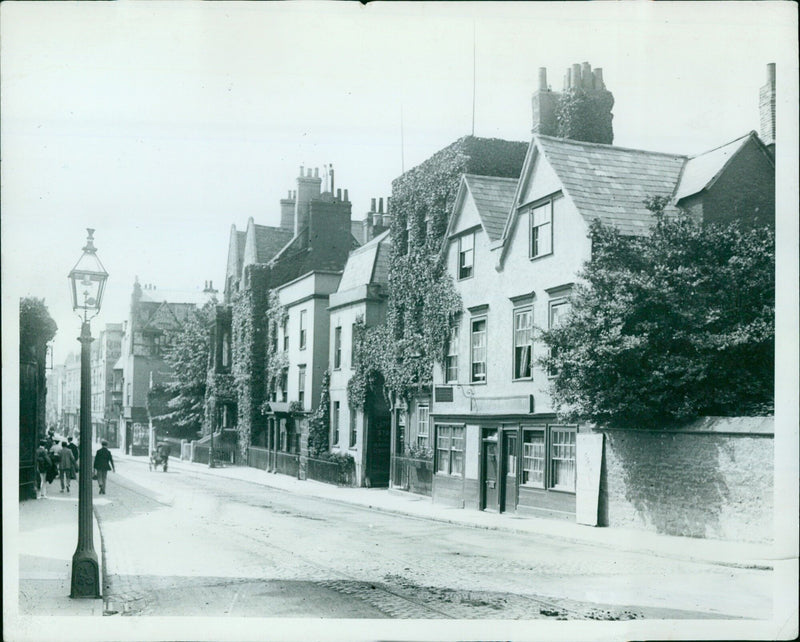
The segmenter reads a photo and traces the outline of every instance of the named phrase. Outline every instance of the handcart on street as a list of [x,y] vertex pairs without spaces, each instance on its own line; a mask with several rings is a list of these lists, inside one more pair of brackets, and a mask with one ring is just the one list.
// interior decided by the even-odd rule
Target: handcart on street
[[159,466],[163,466],[163,472],[167,472],[168,466],[168,461],[171,450],[170,444],[160,443],[153,451],[150,456],[149,466],[149,470],[152,471],[158,468]]

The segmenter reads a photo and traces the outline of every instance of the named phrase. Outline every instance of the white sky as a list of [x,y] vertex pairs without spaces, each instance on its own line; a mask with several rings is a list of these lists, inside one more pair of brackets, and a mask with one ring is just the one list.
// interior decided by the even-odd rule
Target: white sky
[[2,3],[2,230],[4,302],[21,295],[43,296],[60,329],[56,341],[56,363],[77,347],[78,319],[71,313],[66,275],[80,255],[87,227],[94,227],[99,256],[110,274],[104,309],[92,327],[125,319],[134,277],[165,288],[199,289],[207,279],[222,287],[230,225],[243,230],[250,215],[260,224],[279,224],[278,200],[294,187],[299,166],[335,165],[337,187],[348,188],[355,218],[362,218],[372,197],[389,196],[392,180],[401,173],[401,105],[403,116],[405,168],[410,168],[472,129],[473,28],[477,42],[475,135],[528,141],[531,127],[530,97],[536,86],[539,67],[547,67],[550,86],[560,91],[564,69],[583,60],[603,69],[606,83],[615,96],[614,125],[616,145],[691,154],[719,145],[759,127],[758,93],[766,78],[766,63],[779,62],[779,75],[797,73],[793,3],[662,3],[371,4],[345,3]]

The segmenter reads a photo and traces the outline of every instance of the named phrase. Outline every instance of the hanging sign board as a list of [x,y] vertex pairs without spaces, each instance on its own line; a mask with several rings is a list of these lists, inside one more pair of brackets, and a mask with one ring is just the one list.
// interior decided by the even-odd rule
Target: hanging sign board
[[603,433],[577,433],[576,438],[576,460],[577,465],[576,476],[576,523],[597,526],[602,458],[603,452]]

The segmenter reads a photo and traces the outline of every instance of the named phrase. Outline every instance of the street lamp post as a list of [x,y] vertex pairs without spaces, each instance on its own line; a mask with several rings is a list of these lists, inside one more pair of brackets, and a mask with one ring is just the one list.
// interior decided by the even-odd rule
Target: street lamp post
[[108,274],[97,256],[93,241],[93,229],[87,228],[88,235],[86,244],[83,248],[83,254],[69,274],[73,308],[82,317],[81,334],[78,339],[81,344],[81,380],[79,437],[80,441],[80,451],[78,543],[72,559],[71,598],[101,598],[98,558],[93,546],[92,501],[92,449],[90,356],[91,334],[89,321],[99,312]]

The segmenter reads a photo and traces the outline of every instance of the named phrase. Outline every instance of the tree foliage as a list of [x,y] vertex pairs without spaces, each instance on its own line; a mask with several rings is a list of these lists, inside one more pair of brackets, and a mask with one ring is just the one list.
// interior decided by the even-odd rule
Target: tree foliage
[[323,376],[320,398],[320,403],[309,418],[308,423],[308,446],[309,456],[316,458],[321,456],[328,451],[329,447],[330,413],[330,394],[329,390],[330,382],[330,374],[327,369]]
[[194,437],[202,428],[205,412],[205,396],[210,345],[209,324],[213,317],[215,302],[212,301],[199,310],[190,313],[180,329],[170,333],[168,337],[165,360],[170,369],[170,379],[166,382],[154,385],[148,395],[148,408],[155,425],[167,435],[184,438]]
[[652,427],[704,415],[719,416],[771,414],[774,401],[774,307],[775,287],[774,232],[767,227],[751,227],[738,224],[700,225],[684,215],[668,219],[662,213],[663,201],[649,202],[658,220],[647,237],[627,237],[596,221],[592,228],[592,259],[585,266],[573,298],[571,311],[564,324],[541,334],[550,354],[540,362],[553,375],[552,392],[559,411],[567,417],[630,427]]
[[613,144],[613,131],[611,110],[614,103],[613,95],[605,89],[588,91],[579,87],[574,87],[565,91],[559,98],[556,108],[556,117],[558,125],[558,136],[574,140],[607,144]]
[[50,315],[43,299],[32,297],[24,297],[20,299],[19,317],[20,347],[20,358],[27,357],[26,353],[36,354],[56,335],[57,325]]

